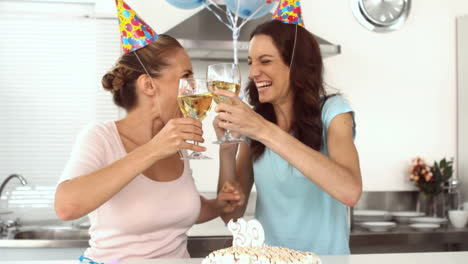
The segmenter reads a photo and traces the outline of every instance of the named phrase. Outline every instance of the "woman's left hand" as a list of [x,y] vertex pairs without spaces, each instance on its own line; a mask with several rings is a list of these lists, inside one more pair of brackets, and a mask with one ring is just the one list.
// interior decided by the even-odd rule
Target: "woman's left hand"
[[217,126],[221,128],[235,132],[237,132],[254,140],[259,140],[268,130],[269,122],[260,115],[255,112],[250,106],[245,103],[233,92],[222,90],[218,90],[213,93],[219,96],[229,97],[232,104],[221,103],[216,106],[215,110],[218,114],[217,119]]

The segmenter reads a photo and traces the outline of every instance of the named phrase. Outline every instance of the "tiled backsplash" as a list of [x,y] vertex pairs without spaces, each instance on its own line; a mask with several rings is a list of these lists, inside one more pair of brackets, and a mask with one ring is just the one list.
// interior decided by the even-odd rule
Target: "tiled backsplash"
[[7,208],[13,208],[11,209],[20,208],[48,208],[52,207],[54,203],[54,199],[55,187],[51,186],[20,186],[10,192],[8,192],[6,196],[7,200]]
[[[55,186],[25,186],[13,187],[7,188],[1,198],[0,208],[3,210],[12,211],[12,214],[4,215],[0,216],[0,220],[11,220],[19,218],[21,222],[26,223],[41,221],[51,222],[52,223],[61,221],[56,216],[54,210],[54,200]],[[246,210],[246,215],[253,215],[255,210],[256,193],[252,192],[250,196],[249,203]],[[216,197],[216,192],[200,192],[201,195],[208,199],[212,199]],[[70,221],[69,224],[81,221]]]
[[12,211],[12,214],[2,215],[0,220],[12,220],[19,218],[21,222],[25,223],[39,221],[60,221],[56,216],[54,210],[54,200],[55,186],[8,186],[2,195],[0,204],[0,208],[3,210]]
[[[14,219],[18,217],[24,222],[45,221],[59,221],[56,216],[53,208],[55,187],[33,186],[35,187],[25,186],[19,186],[5,192],[2,198],[0,205],[2,209],[7,209],[15,214],[2,216],[2,220]],[[355,210],[370,209],[375,210],[398,211],[415,211],[416,207],[418,192],[412,191],[403,191],[399,192],[364,192],[360,200],[354,208]],[[250,196],[245,215],[254,215],[256,202],[256,192],[252,192]],[[201,192],[200,194],[208,199],[212,199],[216,197],[216,192]]]
[[[4,193],[0,205],[2,209],[7,209],[15,214],[2,216],[2,220],[14,219],[18,217],[24,222],[45,221],[59,221],[56,216],[53,208],[55,187],[45,187],[37,186],[33,187],[25,186],[20,186]],[[364,192],[359,202],[354,208],[356,210],[369,209],[376,210],[399,211],[414,211],[416,207],[418,192],[412,191],[403,191],[399,192]],[[245,214],[250,216],[254,215],[256,202],[256,192],[252,192],[250,196],[248,205]],[[201,195],[208,199],[212,199],[216,197],[216,192],[200,192]]]
[[416,207],[418,195],[418,191],[382,191],[380,192],[363,192],[361,197],[358,203],[354,207],[354,209],[359,210],[369,209],[372,210],[400,211],[412,211],[416,210]]

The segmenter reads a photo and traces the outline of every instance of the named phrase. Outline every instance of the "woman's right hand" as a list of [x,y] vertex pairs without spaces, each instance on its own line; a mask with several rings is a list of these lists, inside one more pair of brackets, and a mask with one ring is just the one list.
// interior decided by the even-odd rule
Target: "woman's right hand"
[[167,158],[181,150],[184,149],[200,152],[206,151],[206,147],[198,146],[187,141],[194,141],[204,143],[202,125],[200,121],[193,118],[176,118],[170,120],[161,130],[149,143],[153,146],[155,150],[159,151],[159,155],[161,159]]
[[[214,118],[213,122],[213,126],[216,134],[217,139],[220,140],[224,135],[226,131],[223,127],[222,129],[219,124],[224,121],[221,120],[218,116],[218,115]],[[220,149],[233,151],[237,151],[238,145],[239,144],[220,144]],[[238,138],[241,137],[241,134],[234,132],[230,132],[231,134],[234,138]]]
[[218,140],[221,139],[226,131],[226,130],[222,128],[218,125],[221,121],[217,115],[213,121],[213,125],[216,135],[216,136]]

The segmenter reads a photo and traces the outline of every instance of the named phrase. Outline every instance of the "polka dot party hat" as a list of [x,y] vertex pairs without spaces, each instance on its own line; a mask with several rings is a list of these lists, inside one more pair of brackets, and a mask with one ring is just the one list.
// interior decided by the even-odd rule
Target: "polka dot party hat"
[[143,20],[139,18],[135,11],[130,8],[123,0],[115,0],[117,8],[118,14],[121,37],[121,42],[124,53],[128,53],[139,49],[144,47],[158,39],[158,34],[147,24]]
[[289,24],[296,24],[300,26],[304,27],[304,22],[302,16],[301,6],[299,0],[280,0],[280,2],[273,16],[273,19],[278,20],[284,23]]

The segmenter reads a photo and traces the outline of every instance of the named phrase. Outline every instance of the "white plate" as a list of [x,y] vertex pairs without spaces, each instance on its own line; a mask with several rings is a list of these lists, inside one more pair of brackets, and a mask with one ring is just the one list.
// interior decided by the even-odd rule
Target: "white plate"
[[388,211],[374,210],[354,210],[353,215],[356,216],[385,216],[389,214],[389,212]]
[[391,212],[391,215],[395,221],[402,223],[406,223],[409,222],[410,218],[416,217],[420,217],[424,216],[424,213],[420,212],[412,211],[394,211],[396,212]]
[[387,231],[395,227],[396,227],[396,223],[392,222],[362,222],[361,225],[371,231],[376,232],[380,232]]
[[374,210],[354,210],[353,215],[355,221],[361,221],[359,222],[366,221],[368,222],[373,221],[383,221],[390,220],[391,217],[388,211]]
[[394,211],[396,212],[391,212],[391,215],[397,217],[419,217],[424,216],[424,213],[420,212],[412,211]]
[[447,222],[447,220],[446,218],[428,217],[412,217],[414,218],[410,218],[410,222],[415,223],[426,223],[439,224]]
[[429,223],[414,223],[409,225],[410,227],[416,229],[416,230],[427,231],[431,231],[436,229],[440,227],[440,225],[439,224]]

